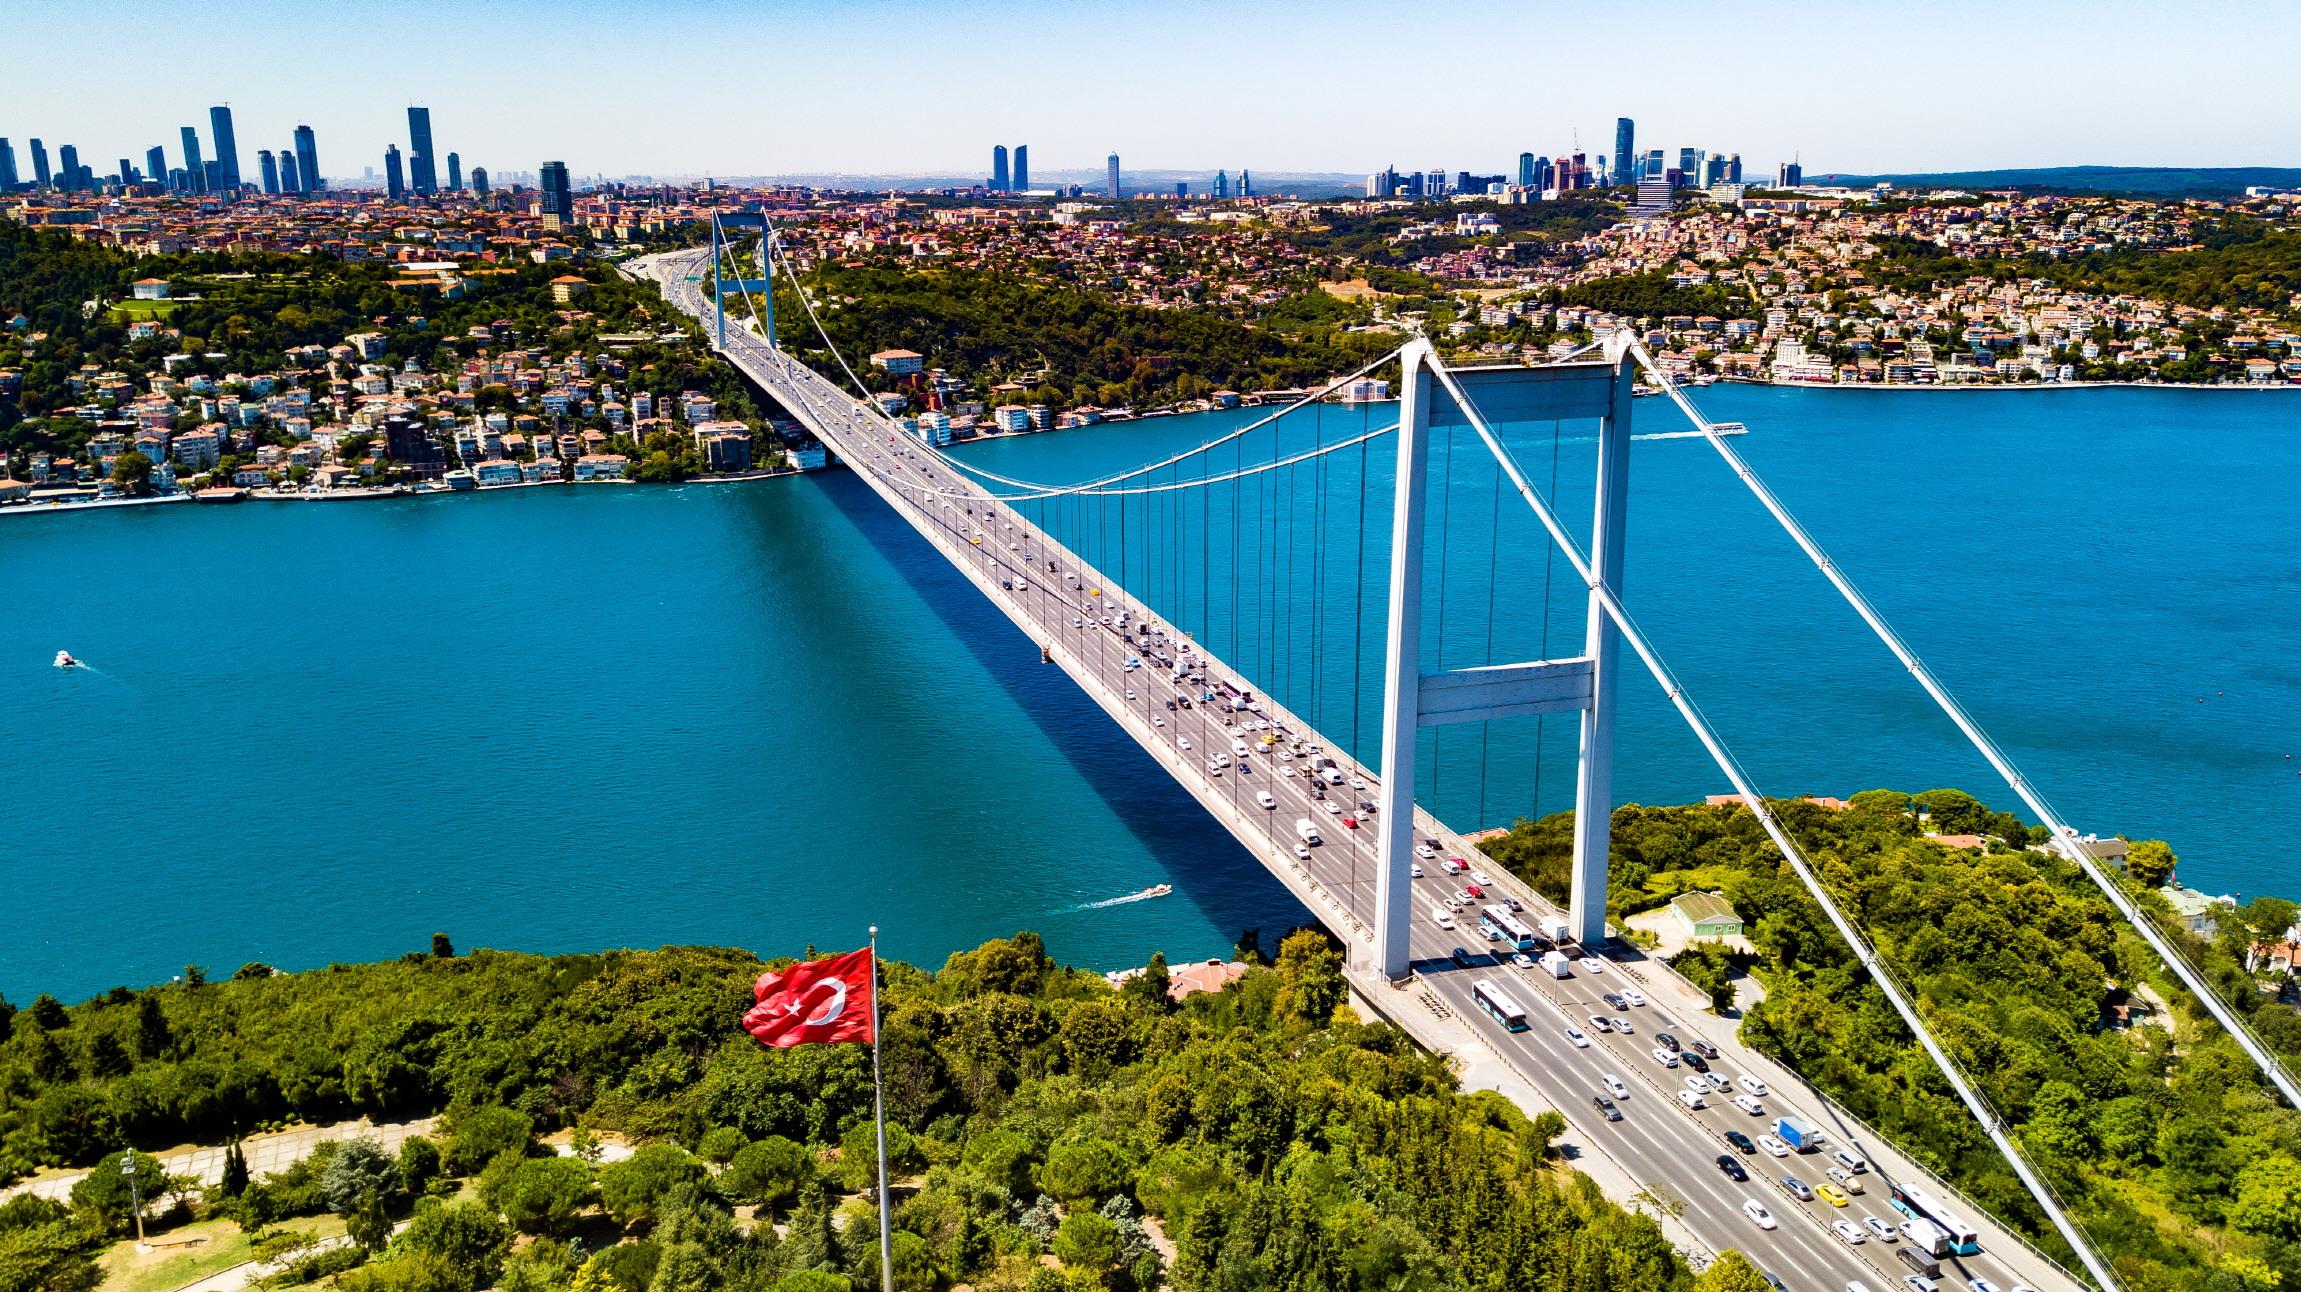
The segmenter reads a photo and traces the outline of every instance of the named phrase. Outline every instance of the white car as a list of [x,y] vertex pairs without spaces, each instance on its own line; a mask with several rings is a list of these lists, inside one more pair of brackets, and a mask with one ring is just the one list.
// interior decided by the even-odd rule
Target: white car
[[1577,1048],[1588,1048],[1590,1042],[1588,1036],[1569,1024],[1564,1029],[1564,1033],[1567,1039]]
[[1731,1101],[1738,1108],[1753,1116],[1764,1116],[1764,1106],[1756,1099],[1746,1094],[1736,1094]]
[[1258,790],[1257,795],[1257,801],[1264,810],[1274,810],[1276,806],[1276,801],[1273,795],[1267,790]]
[[1163,727],[1165,724],[1164,717],[1154,716],[1154,726]]
[[1294,854],[1298,859],[1307,861],[1312,856],[1309,847],[1303,843],[1296,843],[1293,848]]
[[1625,1099],[1629,1098],[1629,1092],[1625,1084],[1616,1076],[1609,1074],[1601,1076],[1601,1082],[1616,1099]]
[[1292,765],[1281,766],[1281,774],[1286,777],[1295,777],[1297,774],[1296,770]]
[[1683,1079],[1682,1085],[1688,1090],[1696,1094],[1706,1096],[1709,1091],[1707,1084],[1700,1075],[1689,1075]]
[[1412,878],[1420,878],[1424,877],[1425,873],[1423,868],[1418,861],[1410,864],[1410,874]]
[[1443,868],[1447,874],[1458,876],[1468,869],[1468,865],[1459,858],[1453,857],[1447,857],[1443,863]]
[[1682,1090],[1675,1092],[1675,1098],[1690,1110],[1700,1110],[1705,1107],[1705,1099],[1703,1095],[1690,1090]]
[[1844,1219],[1832,1221],[1831,1228],[1848,1245],[1862,1245],[1866,1240],[1866,1235],[1860,1227]]
[[1753,1076],[1745,1074],[1738,1077],[1736,1083],[1746,1092],[1756,1097],[1763,1098],[1769,1095],[1768,1089],[1763,1082]]
[[1485,872],[1473,869],[1470,876],[1474,882],[1482,886],[1491,886],[1494,882]]
[[1435,848],[1425,842],[1416,845],[1414,852],[1417,857],[1426,860],[1435,860],[1438,854]]
[[1329,799],[1323,801],[1325,810],[1332,815],[1341,815],[1343,810],[1341,806],[1337,801]]
[[1972,1277],[1967,1280],[1967,1286],[1971,1292],[1999,1292],[1998,1286],[1988,1279],[1981,1277]]
[[1246,742],[1239,740],[1233,740],[1230,751],[1236,756],[1245,756],[1250,752]]
[[1723,1094],[1730,1093],[1730,1086],[1723,1076],[1713,1071],[1704,1074],[1704,1080],[1715,1092]]
[[1178,736],[1178,745],[1180,749],[1188,750],[1192,748],[1192,744],[1187,736]]
[[1634,1034],[1634,1029],[1629,1019],[1621,1017],[1612,1017],[1611,1025],[1614,1031],[1625,1035]]
[[1676,1054],[1660,1046],[1655,1046],[1651,1052],[1657,1063],[1666,1068],[1674,1069],[1679,1066],[1679,1060]]
[[1861,1223],[1880,1241],[1891,1242],[1898,1236],[1899,1230],[1894,1223],[1878,1216],[1864,1216]]
[[1850,1173],[1861,1173],[1867,1169],[1867,1164],[1865,1159],[1848,1148],[1838,1148],[1832,1155],[1834,1161]]
[[1597,974],[1603,972],[1603,963],[1595,957],[1585,956],[1578,961],[1580,966],[1586,973]]
[[1643,994],[1635,989],[1626,987],[1619,990],[1617,994],[1633,1006],[1646,1006],[1647,1000]]
[[1777,1228],[1777,1222],[1768,1209],[1758,1200],[1754,1198],[1745,1200],[1742,1210],[1763,1229],[1770,1230]]
[[1759,1137],[1757,1144],[1769,1154],[1778,1158],[1786,1158],[1790,1152],[1789,1146],[1775,1135],[1768,1134]]

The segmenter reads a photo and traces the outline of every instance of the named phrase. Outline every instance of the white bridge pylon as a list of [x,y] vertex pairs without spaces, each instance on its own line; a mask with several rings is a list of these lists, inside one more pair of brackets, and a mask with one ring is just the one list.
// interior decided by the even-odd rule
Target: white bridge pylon
[[1424,673],[1420,661],[1430,431],[1433,425],[1477,425],[1479,411],[1506,421],[1598,420],[1597,486],[1593,502],[1591,576],[1618,600],[1623,574],[1632,391],[1635,371],[1625,343],[1608,344],[1603,360],[1549,365],[1442,369],[1428,341],[1416,340],[1402,349],[1379,796],[1381,831],[1374,946],[1383,973],[1395,982],[1409,975],[1413,902],[1410,868],[1413,853],[1417,736],[1422,728],[1569,711],[1581,712],[1569,920],[1575,940],[1592,947],[1605,940],[1615,698],[1621,633],[1595,587],[1590,591],[1585,647],[1579,656]]

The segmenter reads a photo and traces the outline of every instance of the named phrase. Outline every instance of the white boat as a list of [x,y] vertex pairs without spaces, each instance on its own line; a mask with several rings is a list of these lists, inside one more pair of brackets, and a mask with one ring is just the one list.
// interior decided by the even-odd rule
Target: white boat
[[1172,892],[1172,886],[1163,882],[1148,887],[1136,894],[1139,899],[1147,899],[1166,896]]
[[68,651],[60,650],[56,654],[53,662],[54,668],[67,669],[81,667],[81,662],[71,656]]

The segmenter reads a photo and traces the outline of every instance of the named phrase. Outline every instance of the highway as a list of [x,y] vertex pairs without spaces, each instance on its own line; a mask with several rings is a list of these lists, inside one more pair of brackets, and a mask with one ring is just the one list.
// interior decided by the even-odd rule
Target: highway
[[[1904,1289],[1907,1270],[1874,1234],[1853,1245],[1830,1228],[1832,1220],[1903,1219],[1887,1203],[1885,1178],[1905,1179],[1962,1204],[1872,1134],[1855,1136],[1872,1169],[1855,1177],[1867,1188],[1844,1207],[1793,1198],[1778,1181],[1787,1172],[1813,1187],[1828,1183],[1828,1149],[1845,1145],[1841,1121],[1768,1062],[1743,1050],[1728,1023],[1702,1015],[1704,1000],[1673,973],[1621,946],[1602,949],[1565,979],[1500,961],[1477,930],[1476,902],[1446,931],[1432,917],[1466,880],[1448,876],[1438,858],[1460,858],[1488,874],[1487,898],[1515,897],[1530,924],[1558,911],[1418,808],[1416,837],[1436,845],[1413,895],[1415,976],[1402,991],[1369,974],[1378,844],[1368,814],[1377,777],[1228,667],[878,413],[731,320],[724,355],[776,399],[962,572],[1352,950],[1354,987],[1377,1010],[1467,1062],[1495,1060],[1568,1121],[1583,1164],[1622,1203],[1643,1188],[1683,1202],[1675,1225],[1708,1251],[1738,1247],[1791,1290]],[[1981,1276],[2001,1292],[2083,1286],[1966,1204],[1961,1216],[1982,1234],[1982,1255],[1942,1259],[1942,1287],[1960,1289]],[[1658,1032],[1716,1047],[1712,1069],[1729,1079],[1748,1073],[1765,1082],[1764,1116],[1743,1112],[1713,1089],[1697,1112],[1675,1098],[1690,1070],[1664,1067],[1652,1053]],[[708,271],[708,250],[643,257],[627,267],[709,328],[710,300],[693,277]],[[1830,1143],[1820,1155],[1735,1154],[1722,1134],[1765,1135],[1778,1115],[1796,1115],[1829,1129]],[[1510,1033],[1472,1003],[1472,982],[1491,980],[1527,1011],[1528,1030]],[[1622,1082],[1621,1121],[1607,1121],[1592,1104],[1608,1075]],[[1635,987],[1650,1003],[1616,1010],[1601,994]],[[1730,1180],[1713,1160],[1731,1152],[1750,1173],[1747,1183]],[[1591,1014],[1627,1020],[1632,1035],[1595,1031]],[[1743,1211],[1758,1198],[1779,1224],[1766,1230]],[[1304,845],[1296,823],[1311,822],[1320,842]],[[1468,970],[1449,962],[1456,947],[1474,953]],[[1326,758],[1341,785],[1316,778]],[[1569,1024],[1586,1034],[1586,1049],[1567,1038]]]

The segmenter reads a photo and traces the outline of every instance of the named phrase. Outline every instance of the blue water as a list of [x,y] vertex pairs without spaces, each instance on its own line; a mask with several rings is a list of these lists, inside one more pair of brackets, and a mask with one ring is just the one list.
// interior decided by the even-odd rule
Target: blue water
[[[891,954],[927,961],[1017,927],[1041,928],[1060,957],[1100,966],[1221,952],[1243,926],[1277,931],[1303,913],[1010,627],[849,475],[738,485],[509,491],[476,498],[161,508],[0,519],[0,821],[0,991],[19,1001],[261,960],[291,968],[398,954],[445,930],[459,943],[547,950],[710,941],[779,953],[854,945],[876,920]],[[1711,389],[1704,407],[1754,427],[1738,444],[2065,813],[2082,828],[2172,839],[2188,881],[2216,891],[2301,893],[2287,847],[2301,820],[2301,608],[2301,398],[2224,392],[1886,393]],[[1767,793],[1959,784],[2010,807],[2005,791],[1699,442],[1661,440],[1634,446],[1629,603]],[[1340,740],[1371,754],[1387,515],[1387,439],[1222,491],[1128,500],[1123,521],[1040,504],[1037,513]],[[1447,524],[1433,538],[1426,665],[1574,654],[1583,616],[1520,503],[1493,495],[1494,470],[1461,433],[1433,450]],[[1457,728],[1425,752],[1421,795],[1455,825],[1497,824],[1571,799],[1570,723]],[[1244,416],[1218,413],[999,442],[967,450],[976,461],[1027,479],[1082,480],[1197,441]],[[1726,788],[1650,685],[1634,677],[1623,716],[1618,788],[1625,799],[1675,802]],[[1510,427],[1511,449],[1568,514],[1587,509],[1591,457],[1577,427]],[[1289,418],[1281,451],[1370,428],[1388,409]],[[1162,879],[1174,897],[1094,907]],[[1639,430],[1670,429],[1666,405],[1645,400]],[[95,664],[90,673],[48,667],[59,647]]]

